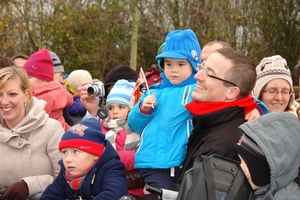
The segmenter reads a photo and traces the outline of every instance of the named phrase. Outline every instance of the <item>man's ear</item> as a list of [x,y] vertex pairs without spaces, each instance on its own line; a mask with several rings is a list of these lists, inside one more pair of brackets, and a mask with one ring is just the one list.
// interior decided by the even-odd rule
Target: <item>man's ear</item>
[[229,100],[233,101],[237,99],[240,93],[240,89],[237,87],[236,86],[228,88],[229,90],[226,96],[228,100]]

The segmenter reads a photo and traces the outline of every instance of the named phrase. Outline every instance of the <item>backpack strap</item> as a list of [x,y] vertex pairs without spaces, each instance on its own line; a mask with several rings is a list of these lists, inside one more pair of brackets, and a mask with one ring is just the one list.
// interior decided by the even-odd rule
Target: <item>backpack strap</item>
[[205,174],[206,188],[208,200],[216,200],[216,197],[215,192],[208,192],[210,191],[214,191],[216,190],[215,186],[215,182],[213,172],[213,168],[211,167],[211,163],[209,162],[204,162],[203,165],[204,170]]
[[239,191],[242,184],[244,180],[244,176],[242,170],[239,170],[236,175],[232,185],[230,188],[230,189],[225,199],[226,200],[234,200],[237,195],[238,191]]

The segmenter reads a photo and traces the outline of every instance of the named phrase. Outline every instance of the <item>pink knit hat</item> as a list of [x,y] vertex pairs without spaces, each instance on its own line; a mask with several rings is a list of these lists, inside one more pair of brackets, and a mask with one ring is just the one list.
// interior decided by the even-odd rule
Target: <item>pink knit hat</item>
[[25,71],[26,71],[28,76],[35,77],[40,79],[45,80],[49,82],[54,80],[54,75],[53,62],[49,52],[47,49],[42,49],[38,51],[31,55],[24,65],[23,67]]

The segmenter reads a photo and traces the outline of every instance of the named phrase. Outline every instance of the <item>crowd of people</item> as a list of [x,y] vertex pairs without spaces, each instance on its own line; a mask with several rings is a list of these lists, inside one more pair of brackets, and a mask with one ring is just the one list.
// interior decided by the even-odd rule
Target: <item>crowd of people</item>
[[[215,154],[240,162],[241,168],[250,184],[256,199],[286,199],[295,200],[300,198],[300,178],[299,174],[300,160],[300,116],[299,95],[293,85],[292,73],[286,60],[281,55],[271,55],[262,59],[257,66],[251,59],[235,50],[228,43],[221,41],[211,41],[202,48],[193,29],[170,31],[157,55],[159,79],[151,80],[151,85],[143,91],[138,73],[127,65],[118,65],[107,74],[103,83],[103,95],[93,95],[87,89],[94,80],[89,71],[82,69],[74,70],[69,75],[65,74],[64,66],[56,53],[47,49],[41,49],[29,56],[19,54],[11,58],[0,56],[0,152],[0,196],[0,200],[69,199],[119,199],[126,195],[136,200],[159,199],[158,195],[146,190],[147,186],[158,189],[179,190],[183,181],[185,172],[192,168],[195,160],[198,156],[209,156]],[[137,87],[141,95],[136,105],[131,101]],[[295,67],[296,80],[300,85],[300,61]],[[101,106],[108,114],[99,116]]]

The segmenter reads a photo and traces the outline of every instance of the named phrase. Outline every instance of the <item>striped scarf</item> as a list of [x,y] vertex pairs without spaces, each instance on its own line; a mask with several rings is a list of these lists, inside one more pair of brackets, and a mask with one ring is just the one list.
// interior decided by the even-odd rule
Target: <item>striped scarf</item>
[[109,129],[111,129],[104,135],[106,135],[106,139],[110,142],[115,149],[116,149],[115,141],[118,133],[123,130],[126,129],[126,138],[124,148],[124,150],[135,150],[136,147],[139,142],[140,138],[140,135],[136,133],[129,129],[129,128],[126,124],[126,118],[122,118],[116,119],[115,120],[106,118],[103,124],[103,126]]
[[90,167],[82,173],[80,174],[75,175],[71,175],[68,171],[65,171],[67,180],[68,183],[71,188],[71,189],[75,190],[79,190],[81,187],[81,185],[87,173],[91,170],[92,166]]

